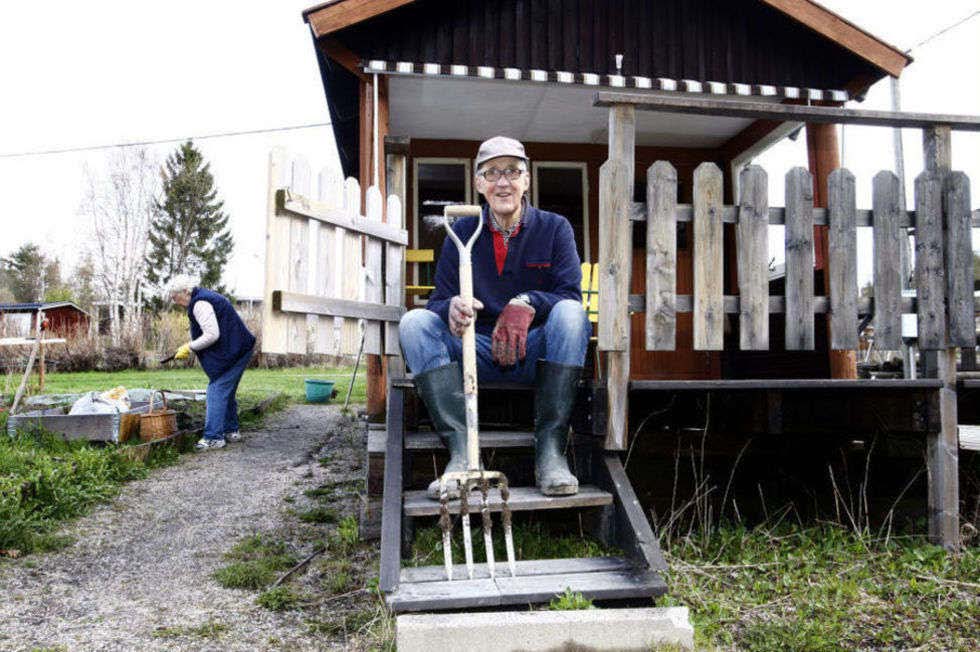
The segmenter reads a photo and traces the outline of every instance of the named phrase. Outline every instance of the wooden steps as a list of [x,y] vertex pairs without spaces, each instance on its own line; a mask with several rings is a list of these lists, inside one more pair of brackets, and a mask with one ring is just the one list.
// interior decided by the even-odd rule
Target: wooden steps
[[[545,496],[535,487],[512,487],[509,503],[511,511],[522,511],[598,507],[611,504],[613,500],[612,494],[593,486],[580,486],[578,494],[569,496]],[[426,516],[438,516],[441,503],[428,497],[425,490],[404,491],[404,514],[409,517]],[[491,489],[488,499],[490,509],[493,513],[501,511],[502,503],[498,489]],[[479,492],[472,492],[469,504],[471,511],[478,511],[480,497]],[[454,514],[459,513],[461,501],[455,500],[448,503],[449,511]]]
[[[561,559],[517,562],[517,577],[511,577],[505,565],[497,565],[497,578],[490,579],[485,564],[476,565],[475,579],[458,579],[446,581],[445,572],[442,566],[403,569],[398,587],[387,596],[388,606],[397,612],[461,609],[547,602],[568,589],[594,600],[649,598],[666,593],[666,584],[656,572],[636,567],[623,558],[597,558],[593,559]],[[465,565],[457,565],[454,571],[466,577]]]
[[[525,431],[480,431],[480,449],[509,448],[532,448],[534,444],[534,433]],[[445,446],[437,433],[429,431],[406,431],[405,436],[405,450],[416,451],[445,450]],[[370,430],[368,436],[368,454],[384,454],[387,440],[387,432],[383,430]]]

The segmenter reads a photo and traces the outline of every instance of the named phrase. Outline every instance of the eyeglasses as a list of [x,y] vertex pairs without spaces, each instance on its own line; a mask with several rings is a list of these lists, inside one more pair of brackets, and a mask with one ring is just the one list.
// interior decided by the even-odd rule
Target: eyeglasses
[[525,171],[524,169],[509,168],[502,170],[495,167],[491,167],[477,173],[478,176],[483,176],[485,180],[491,183],[496,183],[503,175],[509,182],[517,181]]

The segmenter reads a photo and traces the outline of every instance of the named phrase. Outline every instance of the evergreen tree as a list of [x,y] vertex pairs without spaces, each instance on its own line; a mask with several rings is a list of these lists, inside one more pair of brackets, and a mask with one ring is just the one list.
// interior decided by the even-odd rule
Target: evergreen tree
[[189,274],[199,277],[202,286],[225,292],[220,283],[222,271],[233,249],[233,239],[228,226],[229,216],[223,212],[223,201],[219,201],[209,165],[190,139],[169,156],[162,171],[163,199],[157,202],[157,210],[150,227],[147,260],[147,281],[160,290],[176,274]]
[[62,286],[59,263],[45,256],[35,243],[26,243],[6,258],[0,259],[0,266],[3,272],[4,282],[16,302],[34,302],[46,300],[47,293],[57,294]]

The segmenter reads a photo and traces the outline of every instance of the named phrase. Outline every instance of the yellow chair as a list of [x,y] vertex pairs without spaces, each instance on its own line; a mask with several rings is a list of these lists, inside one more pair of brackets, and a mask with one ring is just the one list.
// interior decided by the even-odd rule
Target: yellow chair
[[423,284],[427,281],[431,283],[432,273],[431,267],[434,260],[434,249],[406,249],[405,254],[405,262],[408,264],[418,264],[420,269],[419,279],[423,282],[418,285],[405,285],[406,296],[411,296],[426,295],[434,290],[434,285]]
[[598,287],[599,276],[598,271],[598,264],[585,262],[581,264],[582,279],[581,286],[583,308],[584,308],[591,323],[598,323],[599,304]]

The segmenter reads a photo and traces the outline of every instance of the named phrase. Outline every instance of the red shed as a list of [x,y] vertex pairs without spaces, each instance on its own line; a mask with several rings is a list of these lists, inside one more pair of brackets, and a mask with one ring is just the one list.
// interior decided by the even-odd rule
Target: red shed
[[42,310],[49,323],[49,334],[63,337],[72,335],[78,332],[87,330],[90,322],[90,315],[72,302],[37,302],[35,303],[0,303],[0,330],[7,336],[31,336],[36,330],[38,313]]

